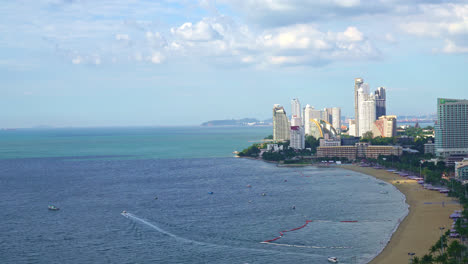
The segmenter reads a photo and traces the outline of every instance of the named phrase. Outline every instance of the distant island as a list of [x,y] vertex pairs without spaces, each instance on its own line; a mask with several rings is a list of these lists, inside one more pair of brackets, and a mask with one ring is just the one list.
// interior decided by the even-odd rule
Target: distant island
[[272,119],[269,119],[261,121],[257,119],[253,118],[245,118],[241,119],[235,119],[217,120],[213,120],[202,123],[201,126],[272,126]]

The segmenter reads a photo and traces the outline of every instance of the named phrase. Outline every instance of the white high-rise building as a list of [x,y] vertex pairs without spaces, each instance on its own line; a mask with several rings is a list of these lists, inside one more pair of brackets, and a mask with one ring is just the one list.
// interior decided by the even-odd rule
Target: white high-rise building
[[337,131],[341,131],[341,108],[337,107],[333,107],[332,110],[332,125]]
[[273,108],[273,139],[276,141],[282,141],[289,140],[290,138],[290,126],[288,118],[286,114],[286,112],[283,107],[277,104],[275,104]]
[[291,105],[292,109],[291,116],[292,114],[291,118],[297,117],[300,118],[302,125],[302,121],[301,108],[299,100],[296,98],[291,101]]
[[350,131],[350,135],[352,132],[352,134],[357,135],[359,132],[358,119],[359,121],[359,110],[358,105],[359,107],[358,98],[358,91],[361,87],[361,86],[364,82],[365,81],[361,78],[355,78],[354,93],[355,112],[355,121],[356,121],[352,131]]
[[290,147],[294,149],[304,149],[305,147],[305,143],[304,128],[301,126],[291,126],[290,135]]
[[307,136],[310,132],[310,123],[312,118],[314,108],[307,104],[305,108],[304,109],[304,116],[303,114],[304,120],[304,131]]
[[359,112],[358,117],[359,115],[358,126],[358,136],[363,136],[367,131],[372,131],[373,125],[376,119],[376,106],[375,99],[374,95],[369,94],[368,84],[362,84],[358,91],[358,108]]
[[349,124],[348,135],[351,136],[357,136],[356,131],[356,121],[354,119],[350,119],[348,120]]

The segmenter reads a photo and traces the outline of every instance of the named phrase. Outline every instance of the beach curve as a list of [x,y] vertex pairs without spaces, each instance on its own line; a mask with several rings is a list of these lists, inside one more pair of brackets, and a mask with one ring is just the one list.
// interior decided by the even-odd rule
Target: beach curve
[[439,227],[444,227],[445,230],[450,229],[452,221],[448,216],[455,210],[460,210],[461,206],[457,203],[455,199],[435,191],[426,190],[415,181],[404,178],[390,172],[367,167],[360,167],[352,165],[342,165],[341,168],[369,175],[393,185],[406,197],[406,202],[409,206],[409,213],[401,222],[396,230],[392,235],[390,240],[381,252],[368,263],[373,264],[383,264],[408,263],[409,258],[408,253],[412,252],[420,257],[428,253],[429,248],[440,238],[440,232]]

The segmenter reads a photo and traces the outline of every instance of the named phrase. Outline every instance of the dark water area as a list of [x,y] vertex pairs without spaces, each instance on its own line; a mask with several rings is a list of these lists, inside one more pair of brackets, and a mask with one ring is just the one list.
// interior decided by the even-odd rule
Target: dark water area
[[[130,159],[114,156],[109,152],[107,157],[93,156],[67,157],[13,158],[0,160],[0,249],[1,263],[286,263],[327,263],[327,256],[337,256],[341,263],[351,263],[354,257],[358,263],[366,263],[383,248],[401,218],[408,212],[404,196],[392,186],[369,176],[336,168],[280,168],[272,164],[237,158],[202,158]],[[303,228],[287,233],[272,244],[259,243],[277,237],[280,231],[293,229],[304,225],[307,220],[313,220]],[[48,204],[59,206],[60,211],[48,211]],[[132,214],[128,218],[121,215],[123,209]],[[359,221],[350,223],[342,220]],[[129,154],[124,151],[117,154]]]

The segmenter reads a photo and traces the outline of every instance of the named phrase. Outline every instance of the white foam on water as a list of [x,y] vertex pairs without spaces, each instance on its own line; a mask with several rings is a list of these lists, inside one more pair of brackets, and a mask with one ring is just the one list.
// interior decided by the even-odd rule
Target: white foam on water
[[[324,257],[320,255],[315,254],[296,252],[287,252],[279,251],[264,249],[246,248],[240,247],[235,247],[227,245],[223,245],[201,242],[181,237],[165,230],[161,228],[156,225],[149,222],[130,213],[126,212],[127,213],[121,213],[121,215],[127,218],[141,223],[147,226],[152,228],[161,233],[171,237],[178,241],[186,243],[199,245],[202,246],[223,247],[228,248],[234,248],[244,250],[254,251],[266,253],[264,252],[271,252],[281,254],[288,254],[308,256],[320,257]],[[322,248],[320,247],[306,247],[309,248]]]

